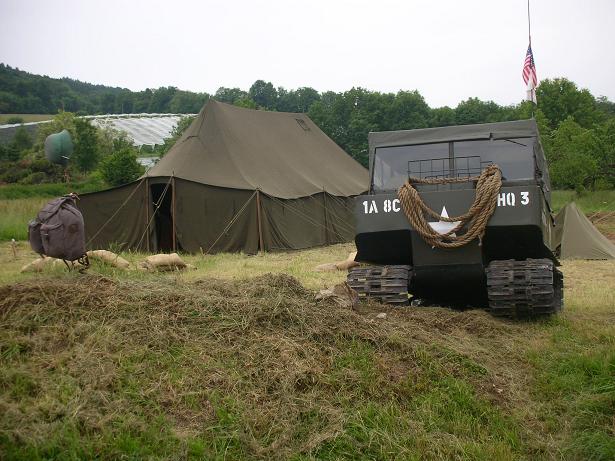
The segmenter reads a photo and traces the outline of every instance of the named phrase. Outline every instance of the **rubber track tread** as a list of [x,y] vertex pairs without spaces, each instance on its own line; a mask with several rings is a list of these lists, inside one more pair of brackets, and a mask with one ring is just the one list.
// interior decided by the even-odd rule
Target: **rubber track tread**
[[549,259],[528,259],[523,261],[509,260],[491,261],[486,270],[488,295],[490,311],[494,316],[500,316],[516,318],[553,314],[559,312],[563,306],[563,279],[562,274]]
[[361,266],[350,269],[347,278],[348,285],[356,291],[360,298],[370,298],[384,303],[398,305],[405,305],[409,304],[408,293],[409,279],[412,273],[412,266],[404,265],[390,265],[388,266]]

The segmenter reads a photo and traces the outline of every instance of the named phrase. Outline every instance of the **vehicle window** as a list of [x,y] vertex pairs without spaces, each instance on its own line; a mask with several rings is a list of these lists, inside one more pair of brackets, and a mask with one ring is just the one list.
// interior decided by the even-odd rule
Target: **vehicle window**
[[518,180],[533,179],[535,175],[535,165],[533,152],[534,146],[534,138],[517,138],[508,140],[482,140],[453,142],[454,160],[454,171],[450,171],[449,150],[449,143],[443,143],[408,146],[384,147],[376,148],[373,169],[373,187],[375,192],[397,190],[407,179],[409,175],[425,178],[446,177],[452,175],[459,177],[478,175],[482,168],[489,163],[494,163],[501,167],[504,180]]
[[463,141],[454,143],[454,154],[457,163],[460,158],[467,157],[479,156],[482,162],[488,162],[497,164],[500,167],[504,180],[510,180],[533,179],[535,175],[535,164],[533,154],[534,141],[533,138],[517,138],[508,140],[493,140]]
[[408,178],[410,167],[414,176],[424,177],[436,175],[438,171],[448,170],[449,143],[390,147],[376,148],[375,153],[373,172],[373,185],[375,191],[395,190],[402,186]]

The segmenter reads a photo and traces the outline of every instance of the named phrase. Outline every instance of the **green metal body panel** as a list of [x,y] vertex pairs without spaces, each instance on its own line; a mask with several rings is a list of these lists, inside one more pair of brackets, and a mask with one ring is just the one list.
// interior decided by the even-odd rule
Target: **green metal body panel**
[[[482,263],[487,255],[483,255],[478,240],[458,249],[448,249],[430,248],[411,227],[395,193],[365,195],[357,197],[355,202],[356,232],[358,241],[371,234],[383,234],[378,240],[382,242],[374,254],[366,253],[364,245],[358,244],[359,253],[356,260],[387,264],[377,255],[384,245],[392,245],[399,254],[404,253],[396,246],[400,243],[390,239],[385,235],[407,232],[411,240],[406,244],[410,251],[410,258],[395,261],[399,264],[410,264],[415,267],[423,265],[447,265],[477,263]],[[533,229],[538,238],[532,240],[532,254],[538,253],[546,257],[552,256],[549,245],[553,222],[541,188],[535,185],[503,186],[500,193],[496,210],[488,222],[485,240],[494,249],[513,245],[516,233],[524,236]],[[461,189],[459,190],[421,192],[421,197],[430,208],[441,213],[444,207],[450,217],[466,213],[474,199],[474,189]],[[499,241],[500,235],[505,229],[509,236]]]

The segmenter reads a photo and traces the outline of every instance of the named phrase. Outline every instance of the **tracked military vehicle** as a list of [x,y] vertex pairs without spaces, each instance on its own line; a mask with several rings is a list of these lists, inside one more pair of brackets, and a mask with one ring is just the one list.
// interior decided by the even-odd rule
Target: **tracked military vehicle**
[[[363,297],[371,297],[387,303],[405,305],[412,299],[456,306],[486,306],[494,315],[515,317],[557,313],[562,307],[563,274],[556,268],[559,264],[550,247],[553,220],[551,214],[550,179],[535,120],[496,123],[375,133],[369,133],[369,157],[370,185],[368,194],[357,197],[355,206],[357,261],[370,264],[353,268],[348,275],[348,283]],[[469,233],[482,218],[484,226],[473,234]],[[492,185],[486,188],[485,177]],[[464,222],[453,220],[460,215]]]

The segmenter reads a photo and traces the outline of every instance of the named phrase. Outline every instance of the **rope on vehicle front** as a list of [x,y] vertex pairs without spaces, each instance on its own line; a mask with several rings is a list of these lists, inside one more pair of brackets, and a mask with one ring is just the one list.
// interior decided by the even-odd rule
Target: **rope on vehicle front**
[[[448,178],[430,179],[411,177],[398,191],[398,197],[407,218],[412,227],[431,247],[444,248],[458,248],[478,238],[481,246],[487,223],[495,210],[502,182],[501,170],[497,165],[491,164],[483,170],[479,176],[460,178]],[[469,210],[464,214],[454,217],[444,217],[427,206],[421,197],[415,186],[419,184],[432,185],[455,184],[455,183],[476,182],[475,200]],[[445,222],[458,223],[454,228],[443,234],[432,228],[427,220],[430,216]]]

